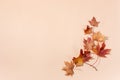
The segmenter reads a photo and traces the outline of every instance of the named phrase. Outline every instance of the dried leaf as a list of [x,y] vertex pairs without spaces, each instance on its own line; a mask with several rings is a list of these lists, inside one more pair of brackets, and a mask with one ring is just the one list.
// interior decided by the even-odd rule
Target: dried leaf
[[72,59],[76,66],[82,66],[85,62],[90,60],[91,59],[90,52],[91,51],[84,51],[84,54],[82,49],[81,48],[80,53],[80,54],[77,58],[73,57],[73,59]]
[[74,66],[73,62],[64,62],[66,66],[61,70],[67,71],[66,72],[65,76],[66,75],[67,76],[71,75],[71,77],[74,73],[73,68],[74,70]]
[[96,21],[96,18],[94,16],[91,20],[90,22],[89,20],[90,25],[96,27],[98,27],[98,24],[101,22]]
[[73,59],[72,59],[76,66],[82,66],[84,62],[83,63],[83,58],[79,56],[80,57],[75,58],[74,56]]
[[101,46],[101,48],[99,44],[94,48],[93,47],[93,52],[99,56],[102,57],[106,57],[106,55],[110,53],[111,49],[105,49],[105,45],[106,46],[104,42],[103,42]]
[[97,33],[93,33],[92,37],[94,41],[95,40],[101,42],[103,42],[107,39],[106,36],[105,37],[102,33],[98,32]]
[[94,41],[89,37],[86,39],[88,40],[84,39],[83,43],[84,41],[84,49],[89,50],[91,50],[92,49],[94,45]]
[[89,27],[88,24],[86,29],[84,29],[84,33],[86,34],[90,34],[94,31],[92,31],[92,27]]
[[92,59],[91,54],[90,56],[90,51],[84,51],[83,60],[85,62],[90,61],[88,60]]

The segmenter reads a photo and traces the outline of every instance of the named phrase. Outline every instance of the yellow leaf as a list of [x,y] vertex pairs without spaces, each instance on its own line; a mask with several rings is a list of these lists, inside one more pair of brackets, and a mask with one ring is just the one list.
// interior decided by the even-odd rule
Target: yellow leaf
[[102,33],[98,32],[97,33],[93,33],[92,37],[94,41],[95,40],[100,42],[104,42],[106,39],[106,38]]
[[82,66],[84,62],[83,63],[83,58],[79,56],[80,57],[75,58],[74,56],[73,61],[74,62],[76,66]]

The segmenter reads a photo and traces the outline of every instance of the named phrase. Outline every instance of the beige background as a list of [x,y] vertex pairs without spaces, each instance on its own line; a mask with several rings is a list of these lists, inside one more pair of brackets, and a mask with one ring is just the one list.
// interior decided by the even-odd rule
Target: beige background
[[[120,62],[119,64],[120,58],[119,46],[120,36],[119,38],[120,30],[119,32],[120,28],[120,23],[117,22],[120,21],[120,10],[119,6],[120,1],[118,0],[0,0],[0,80],[120,80]],[[88,24],[87,20],[90,20],[93,16],[97,17],[98,20],[101,21],[99,28],[103,33],[109,37],[109,39],[107,42],[108,48],[112,48],[111,55],[109,55],[107,59],[102,59],[100,64],[96,67],[100,70],[96,72],[95,70],[87,66],[81,69],[76,71],[74,76],[72,77],[67,77],[63,75],[65,74],[61,69],[64,65],[64,61],[68,60],[69,61],[73,56],[77,56],[82,43],[83,31],[84,26]]]

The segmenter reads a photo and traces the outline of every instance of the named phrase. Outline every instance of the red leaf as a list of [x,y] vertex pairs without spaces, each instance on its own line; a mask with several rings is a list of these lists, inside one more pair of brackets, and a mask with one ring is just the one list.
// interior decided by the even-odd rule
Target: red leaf
[[111,49],[103,49],[105,50],[101,50],[99,53],[99,56],[103,57],[107,57],[105,56],[110,53]]
[[102,57],[106,57],[106,55],[110,53],[111,49],[105,49],[105,45],[106,46],[104,42],[103,42],[101,46],[99,44],[95,46],[97,47],[93,48],[93,52],[95,52],[98,56]]

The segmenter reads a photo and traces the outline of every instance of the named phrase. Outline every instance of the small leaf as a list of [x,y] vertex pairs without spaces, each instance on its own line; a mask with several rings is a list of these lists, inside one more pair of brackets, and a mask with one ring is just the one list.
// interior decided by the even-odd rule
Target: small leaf
[[73,57],[73,59],[72,59],[76,66],[82,66],[84,62],[83,63],[83,58],[81,57],[76,57],[78,58]]
[[84,29],[84,33],[86,34],[90,34],[94,31],[92,31],[92,27],[89,27],[88,24],[86,29]]
[[92,59],[91,54],[90,56],[90,51],[84,51],[83,60],[85,62],[90,61],[88,60]]
[[84,48],[89,51],[90,50],[92,49],[94,45],[94,41],[89,37],[86,39],[88,40],[84,39],[83,43],[84,41]]
[[98,33],[93,33],[92,37],[94,41],[95,40],[100,42],[104,42],[106,39],[106,38],[101,32],[96,32]]
[[67,71],[66,72],[65,76],[66,75],[67,76],[71,75],[71,77],[74,73],[73,68],[74,70],[74,66],[73,62],[64,62],[66,66],[61,70]]
[[101,22],[96,21],[96,18],[94,16],[91,20],[90,22],[89,20],[90,25],[96,27],[98,27],[98,24]]

